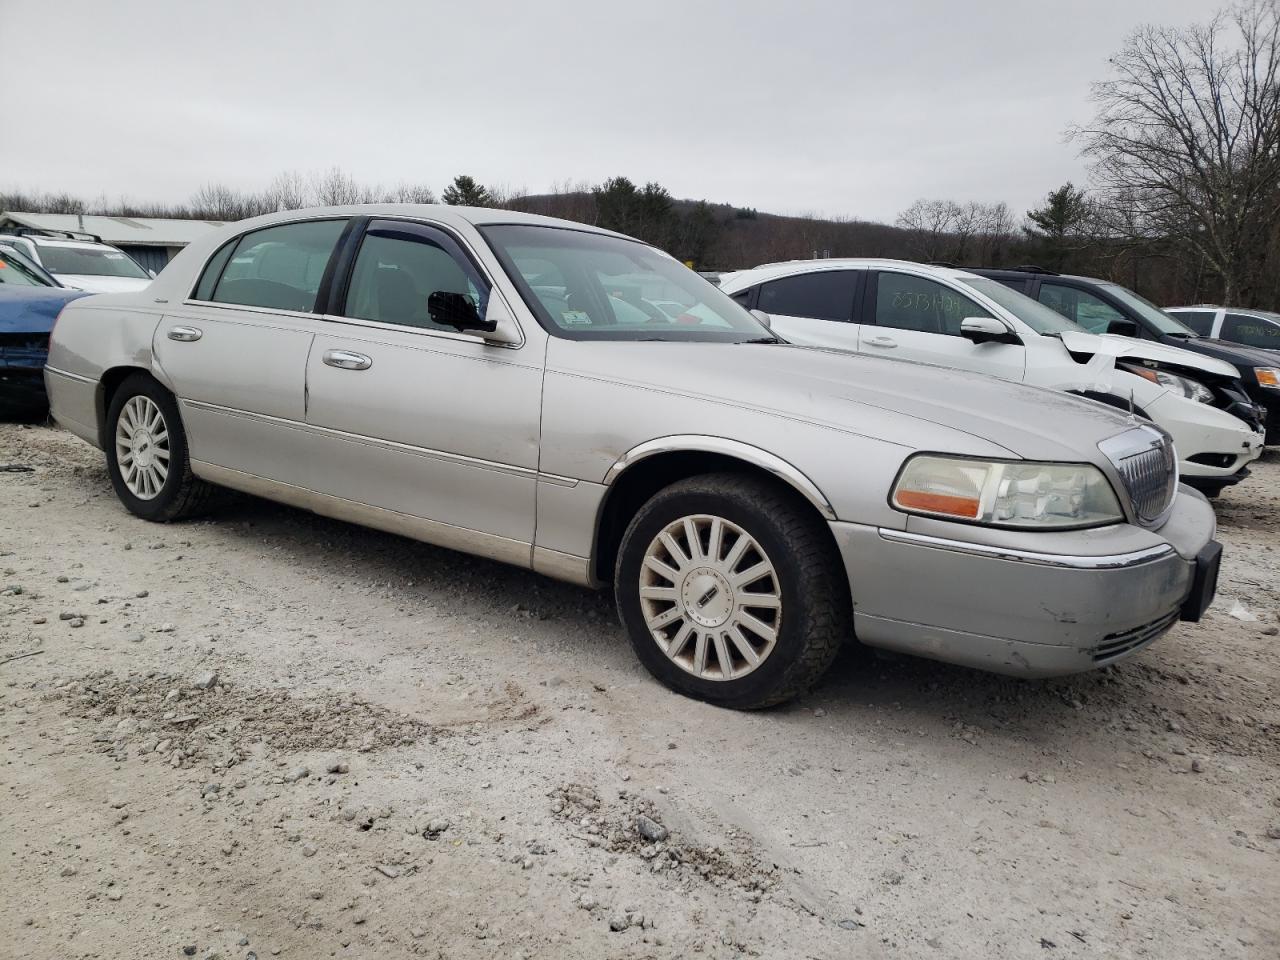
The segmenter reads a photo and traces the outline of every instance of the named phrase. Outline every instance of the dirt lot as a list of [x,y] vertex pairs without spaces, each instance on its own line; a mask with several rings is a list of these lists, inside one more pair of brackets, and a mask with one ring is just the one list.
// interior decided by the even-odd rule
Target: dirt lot
[[[0,682],[0,889],[0,956],[17,958],[616,957],[1277,957],[1280,952],[1280,456],[1274,454],[1220,503],[1221,538],[1227,547],[1220,597],[1204,624],[1183,626],[1121,667],[1067,680],[1027,684],[920,661],[844,657],[821,688],[801,703],[755,716],[725,712],[665,693],[633,660],[607,598],[495,564],[240,497],[207,520],[162,528],[130,517],[111,493],[100,454],[56,429],[1,425],[0,462],[34,469],[0,473],[0,662]],[[1256,622],[1229,616],[1237,598]]]

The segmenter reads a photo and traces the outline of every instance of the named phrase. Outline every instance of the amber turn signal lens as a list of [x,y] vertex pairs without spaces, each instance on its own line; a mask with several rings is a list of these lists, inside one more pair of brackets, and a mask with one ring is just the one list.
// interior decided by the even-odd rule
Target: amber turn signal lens
[[904,508],[971,519],[976,519],[979,514],[980,500],[973,498],[909,490],[899,490],[896,497],[898,504]]

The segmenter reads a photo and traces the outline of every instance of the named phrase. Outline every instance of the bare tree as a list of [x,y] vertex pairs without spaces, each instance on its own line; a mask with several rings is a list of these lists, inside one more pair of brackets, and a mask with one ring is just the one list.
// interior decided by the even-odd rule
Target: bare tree
[[279,211],[300,209],[310,205],[310,192],[306,179],[297,170],[279,172],[265,191],[266,200],[273,204],[273,209]]
[[1165,236],[1193,250],[1220,277],[1226,302],[1248,301],[1258,270],[1258,250],[1265,248],[1268,232],[1280,209],[1280,11],[1275,0],[1248,0],[1202,24],[1182,30],[1148,25],[1134,32],[1112,62],[1114,77],[1095,85],[1093,95],[1097,113],[1089,125],[1071,131],[1092,163],[1096,185],[1113,213],[1123,207],[1123,217],[1134,222],[1133,236]]
[[899,215],[896,224],[910,232],[910,245],[914,253],[921,259],[927,261],[943,260],[955,246],[954,234],[963,209],[953,201],[920,199],[916,201]]
[[335,166],[323,173],[313,174],[311,180],[312,199],[319,206],[337,206],[375,202],[379,199],[377,189],[360,184],[354,178],[339,167]]

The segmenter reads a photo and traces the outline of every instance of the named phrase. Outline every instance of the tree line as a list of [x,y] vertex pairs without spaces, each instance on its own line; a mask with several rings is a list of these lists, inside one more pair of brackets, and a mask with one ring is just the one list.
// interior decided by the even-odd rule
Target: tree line
[[[987,267],[1032,264],[1048,269],[1102,276],[1130,286],[1159,303],[1219,301],[1246,306],[1280,307],[1280,0],[1245,0],[1202,23],[1183,28],[1144,26],[1133,32],[1111,61],[1110,75],[1092,87],[1093,118],[1067,131],[1091,169],[1087,187],[1066,183],[1047,190],[1043,203],[1018,215],[999,199],[981,202],[923,198],[913,203],[891,225],[857,219],[771,215],[751,207],[674,198],[663,185],[616,176],[599,183],[561,183],[541,194],[480,183],[466,174],[456,176],[439,194],[443,203],[498,207],[549,215],[609,228],[648,241],[703,270],[736,269],[789,258],[866,256],[910,259]],[[182,205],[90,202],[62,193],[0,193],[2,210],[235,220],[268,212],[313,206],[376,202],[432,203],[435,191],[425,184],[367,185],[337,167],[318,173],[283,172],[257,192],[208,183]]]

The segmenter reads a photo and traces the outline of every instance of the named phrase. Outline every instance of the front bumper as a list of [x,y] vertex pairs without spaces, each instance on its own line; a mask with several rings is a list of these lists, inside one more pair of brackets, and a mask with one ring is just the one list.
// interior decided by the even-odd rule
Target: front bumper
[[1186,478],[1227,479],[1262,455],[1265,435],[1242,420],[1216,408],[1168,392],[1146,406],[1145,413],[1173,438],[1179,461],[1179,474]]
[[16,367],[0,366],[0,415],[25,415],[45,410],[49,404],[41,371]]
[[854,605],[855,634],[864,644],[1010,675],[1032,678],[1071,674],[1115,663],[1151,643],[1182,618],[1197,619],[1216,586],[1215,520],[1212,509],[1202,496],[1183,489],[1165,526],[1158,533],[1126,525],[1086,531],[1051,533],[1008,532],[933,521],[902,532],[843,522],[830,523],[849,575]]

